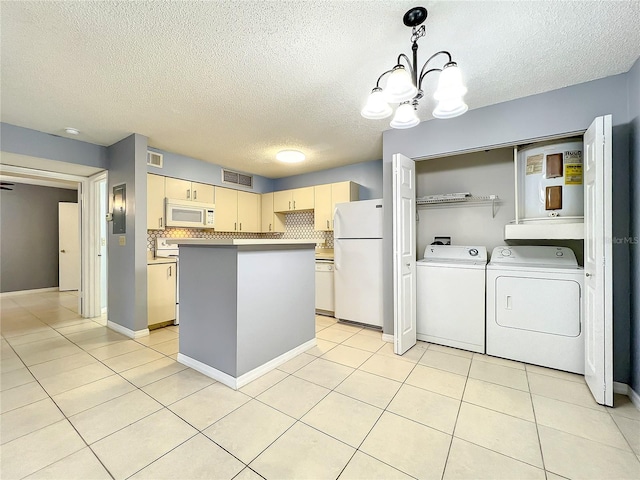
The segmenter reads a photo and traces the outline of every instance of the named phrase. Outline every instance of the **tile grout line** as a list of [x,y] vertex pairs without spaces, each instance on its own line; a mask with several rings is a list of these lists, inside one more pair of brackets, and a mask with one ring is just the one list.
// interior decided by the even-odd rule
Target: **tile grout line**
[[543,470],[545,474],[545,478],[547,478],[547,472],[542,444],[541,440],[540,435],[539,427],[537,419],[535,405],[533,401],[533,397],[529,380],[529,373],[525,368],[525,375],[529,392],[529,398],[533,414],[536,431],[536,435],[538,442],[538,446],[541,457],[542,465]]

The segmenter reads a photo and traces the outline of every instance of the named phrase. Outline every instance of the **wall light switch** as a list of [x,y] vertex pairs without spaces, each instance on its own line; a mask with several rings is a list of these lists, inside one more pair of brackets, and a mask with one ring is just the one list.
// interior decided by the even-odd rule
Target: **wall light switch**
[[126,236],[119,236],[119,246],[125,246],[126,244]]

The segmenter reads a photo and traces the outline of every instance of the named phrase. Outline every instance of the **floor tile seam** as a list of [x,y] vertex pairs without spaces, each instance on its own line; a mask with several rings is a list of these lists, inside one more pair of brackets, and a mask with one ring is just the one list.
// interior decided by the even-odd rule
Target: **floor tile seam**
[[[162,359],[163,358],[157,358],[152,360],[143,362],[132,367],[129,367],[125,369],[118,371],[114,370],[119,376],[123,373],[143,366]],[[105,364],[109,369],[110,367],[113,371],[113,367],[108,366],[110,365]],[[133,352],[128,352],[131,353],[135,353],[135,351]],[[163,355],[164,358],[167,355]],[[116,358],[118,357],[114,357],[112,358]]]
[[[310,411],[330,394],[333,390],[326,389],[329,391],[323,395],[314,405],[300,415],[300,418],[297,418],[288,413],[285,412],[274,406],[269,404],[264,401],[259,399],[256,396],[254,399],[267,406],[287,416],[293,418],[297,422],[305,415],[310,412]],[[215,420],[217,421],[213,423],[215,423],[220,420]],[[249,402],[245,402],[245,404],[247,403]],[[327,387],[322,387],[325,388]],[[225,417],[220,417],[223,418]]]
[[[142,467],[138,470],[132,473],[124,478],[128,479],[132,477],[162,458],[169,454],[171,452],[185,443],[191,440],[200,434],[201,432],[194,427],[193,428],[197,430],[193,435],[189,437],[185,440],[161,455]],[[99,459],[98,455],[94,451],[94,455]],[[115,478],[108,469],[107,470],[112,477]]]
[[[485,360],[480,358],[473,357],[469,360],[474,361],[482,362],[482,363],[500,367],[508,368],[527,373],[526,369],[523,364],[522,368],[506,365],[499,363]],[[502,358],[500,357],[494,357],[497,358]]]
[[[79,411],[75,412],[70,415],[66,415],[63,410],[63,413],[67,419],[71,417],[87,411],[98,406],[103,405],[108,402],[114,400],[132,392],[134,390],[130,390],[116,396],[100,402],[97,404]],[[131,384],[134,388],[139,389],[139,388],[132,384],[128,380],[124,379],[127,383]],[[54,398],[50,397],[58,407],[62,410]],[[82,388],[87,385],[85,385],[76,388]],[[104,378],[110,378],[112,375]],[[104,379],[97,380],[98,381],[105,380]],[[119,375],[117,373],[113,375],[115,375]],[[94,381],[90,383],[95,383]],[[67,393],[69,392],[64,392]]]
[[[614,449],[618,451],[630,454],[636,456],[635,452],[630,445],[628,450],[590,438],[585,437],[574,433],[564,431],[557,428],[542,424],[539,425],[563,434],[572,436],[584,440],[595,443],[602,446],[606,446]],[[620,432],[625,440],[626,442],[626,439],[622,433]]]
[[[515,419],[520,420],[527,422],[531,424],[535,424],[538,423],[534,420],[530,420],[508,413],[495,409],[489,406],[481,405],[476,404],[462,399],[462,403],[476,407],[485,409],[490,411],[496,413]],[[535,420],[535,413],[534,418]]]
[[[279,370],[280,372],[285,373],[285,376],[264,390],[263,390],[254,396],[241,391],[241,389],[238,390],[238,391],[255,399],[262,394],[273,387],[274,387],[283,381],[290,376],[292,376],[292,374]],[[251,381],[249,384],[245,385],[246,386],[250,385]],[[300,377],[295,377],[298,378]],[[243,388],[245,387],[240,387]]]
[[464,384],[455,418],[452,431],[450,435],[450,439],[448,448],[441,476],[441,480],[443,480],[445,475],[453,442],[454,437],[457,427],[459,417],[463,402],[463,400],[469,378],[467,374]]
[[[315,359],[320,359],[338,365],[356,370],[369,359],[366,360],[356,367],[349,365],[344,364],[337,361],[326,358],[323,356],[319,357]],[[306,365],[308,365],[314,362],[316,360],[313,360]]]
[[[66,354],[61,356],[48,359],[44,361],[27,365],[25,362],[25,365],[29,367],[39,365],[55,360],[57,360],[71,356],[83,352],[74,352],[72,353]],[[21,360],[22,360],[24,364],[24,361],[21,356]]]
[[[384,411],[402,418],[418,424],[441,433],[445,434],[449,436],[453,436],[453,431],[449,432],[440,429],[431,425],[427,424],[415,419],[389,409],[387,406]],[[388,404],[391,405],[392,401]],[[456,419],[457,421],[457,414]],[[455,429],[455,422],[454,427]]]
[[[528,374],[532,374],[542,376],[546,378],[550,378],[556,380],[569,382],[583,385],[587,385],[584,379],[580,380],[573,380],[556,376],[544,373],[527,370],[524,371]],[[529,364],[525,364],[525,366],[527,365]],[[572,372],[567,372],[570,373]]]
[[589,406],[583,404],[572,402],[567,401],[545,395],[535,392],[529,392],[532,396],[534,395],[540,397],[557,401],[572,406],[576,406],[580,407],[599,412],[603,412],[606,411],[606,408],[603,408],[602,405],[598,405],[597,407]]
[[[50,393],[47,387],[41,386],[51,397],[63,394],[75,389],[75,388],[79,388],[104,379],[113,375],[113,372],[104,376],[76,386],[54,393]],[[79,368],[83,368],[92,365],[90,364]],[[60,374],[66,374],[70,372],[63,372]],[[50,377],[44,377],[47,378],[52,378]]]
[[481,378],[478,378],[469,374],[468,377],[469,378],[476,380],[481,381],[495,385],[496,385],[518,391],[528,393],[530,393],[527,379],[527,390],[525,390],[518,388],[512,386],[506,385],[485,379]]
[[[381,459],[376,457],[371,454],[364,451],[359,448],[354,453],[354,455],[359,452],[362,454],[374,459],[375,460],[396,470],[413,479],[419,480],[417,479],[419,478],[403,470],[397,466],[391,464]],[[348,465],[350,463],[347,463],[347,467]]]
[[[75,454],[88,447],[85,442],[85,446],[81,447],[81,448],[70,453],[69,454],[43,466],[34,471],[31,471],[20,479],[24,479],[40,471],[45,469],[58,462],[63,460],[68,457]],[[30,433],[34,433],[37,431],[42,430],[40,429]],[[47,427],[52,425],[54,424],[49,424]],[[67,421],[69,423],[67,419],[62,419]],[[58,423],[57,421],[53,423]],[[80,439],[83,441],[85,439]]]
[[417,363],[422,366],[439,370],[445,372],[450,373],[461,376],[467,378],[469,373],[470,367],[470,365],[467,369],[467,373],[463,374],[449,370],[436,366],[423,363],[420,362],[422,361],[418,361]]
[[[174,373],[166,377],[161,378],[152,382],[141,387],[137,387],[156,401],[161,404],[167,407],[174,404],[181,400],[185,399],[192,395],[201,391],[215,384],[220,382],[212,378],[207,376],[212,382],[208,384],[179,399],[171,403],[166,405],[161,402],[143,389],[154,384],[168,379],[183,372],[188,369],[196,371],[188,367],[183,370]],[[200,372],[195,371],[198,373]],[[245,392],[240,392],[243,393]]]
[[[411,387],[420,389],[420,390],[439,395],[461,402],[462,398],[455,397],[450,395],[439,392],[425,387],[410,383],[405,380],[405,382],[403,382],[403,386],[405,384]],[[465,379],[465,383],[466,385],[466,381]],[[463,391],[464,393],[464,388]]]
[[[36,342],[44,340],[49,340],[57,338],[55,336],[53,337],[48,337],[44,339],[39,340],[35,340],[27,342],[22,343],[15,346],[29,345]],[[16,336],[14,337],[9,337],[12,338],[18,338],[21,336]],[[12,343],[8,341],[6,342],[10,345],[12,345]],[[28,334],[24,335],[20,335],[23,336],[25,336],[30,335],[32,334]],[[62,335],[58,333],[58,336],[59,334],[62,338]]]
[[[484,450],[492,452],[501,456],[518,462],[532,467],[544,472],[549,471],[542,467],[523,460],[519,458],[512,456],[500,451],[494,450],[486,446],[464,438],[454,435],[454,438],[471,444]],[[556,472],[550,472],[555,473]]]
[[[51,327],[59,333],[66,336],[76,334],[80,334],[105,327],[91,319],[94,317],[79,317],[80,322],[75,325],[67,325],[59,328]],[[76,327],[78,325],[89,325],[89,327],[77,331],[67,332],[62,332],[59,330],[67,329],[72,327]]]
[[[46,399],[48,397],[51,398],[45,390],[46,397],[42,397],[24,404],[22,404],[19,406],[3,412],[0,415],[1,416],[5,414],[16,410],[33,404]],[[28,382],[31,383],[35,383],[33,382]]]
[[[117,429],[110,433],[90,442],[78,431],[78,433],[89,447],[133,425],[147,418],[152,415],[157,413],[167,408],[159,402],[155,401],[160,405],[157,409],[122,427]],[[91,407],[91,408],[73,415],[67,418],[71,424],[75,426],[71,419],[77,416],[90,410],[96,407]],[[104,404],[102,404],[95,406],[97,407]],[[127,393],[134,393],[132,391]]]
[[[540,430],[536,412],[535,404],[533,400],[533,395],[534,395],[531,391],[529,380],[528,372],[527,371],[526,376],[527,385],[529,390],[529,398],[534,420],[536,432],[536,436],[538,441],[538,446],[540,454],[542,464],[542,468],[546,471],[546,466],[544,452],[542,447],[542,443],[540,435]],[[546,472],[545,475],[546,478]]]

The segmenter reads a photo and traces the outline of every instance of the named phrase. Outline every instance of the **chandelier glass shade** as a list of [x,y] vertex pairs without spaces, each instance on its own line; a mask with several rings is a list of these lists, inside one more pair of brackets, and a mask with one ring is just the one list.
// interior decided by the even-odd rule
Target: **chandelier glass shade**
[[[395,67],[382,73],[368,98],[366,105],[360,112],[363,117],[369,119],[383,119],[392,115],[393,109],[390,104],[399,104],[390,123],[391,128],[411,128],[421,123],[416,112],[419,102],[423,98],[422,83],[425,76],[432,72],[439,72],[438,86],[433,96],[437,103],[432,115],[436,118],[453,118],[466,112],[468,108],[463,98],[467,91],[459,68],[448,51],[440,51],[431,56],[418,71],[417,58],[418,40],[425,35],[425,25],[419,26],[427,19],[427,11],[422,7],[415,7],[407,12],[404,17],[404,24],[412,28],[412,44],[413,62],[404,54],[399,54]],[[444,55],[448,59],[441,68],[427,68],[431,61]],[[383,89],[380,84],[386,76],[386,83]]]

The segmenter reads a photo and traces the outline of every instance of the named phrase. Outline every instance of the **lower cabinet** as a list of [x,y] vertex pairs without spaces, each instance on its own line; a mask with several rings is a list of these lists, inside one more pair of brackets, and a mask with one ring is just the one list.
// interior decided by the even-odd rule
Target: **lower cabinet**
[[176,263],[161,263],[159,264],[150,264],[147,268],[147,299],[148,325],[154,325],[169,322],[173,322],[176,318],[176,293],[177,289],[176,276]]

